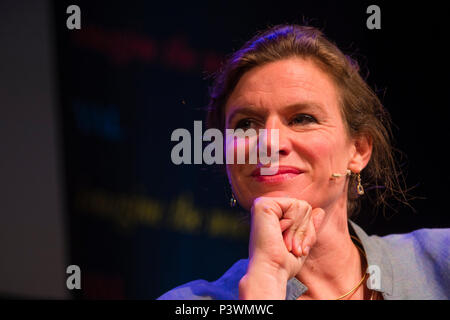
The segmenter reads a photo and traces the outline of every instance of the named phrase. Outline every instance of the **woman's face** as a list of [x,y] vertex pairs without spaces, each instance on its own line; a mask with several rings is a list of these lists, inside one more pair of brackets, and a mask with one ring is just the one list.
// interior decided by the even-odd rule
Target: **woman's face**
[[[331,173],[344,174],[348,168],[357,173],[362,169],[355,160],[356,154],[355,142],[347,134],[338,103],[338,92],[331,78],[309,59],[290,58],[254,68],[244,74],[229,98],[225,107],[225,128],[230,129],[267,129],[268,135],[272,129],[278,129],[279,138],[278,173],[270,176],[261,176],[258,169],[262,164],[249,164],[248,157],[245,164],[227,164],[227,173],[235,195],[241,206],[249,210],[255,198],[262,196],[286,196],[305,200],[315,207],[327,208],[338,199],[346,196],[347,189],[346,178],[331,179]],[[238,144],[245,144],[246,138],[241,138],[233,145],[225,146],[236,148]],[[268,140],[268,151],[272,142]]]

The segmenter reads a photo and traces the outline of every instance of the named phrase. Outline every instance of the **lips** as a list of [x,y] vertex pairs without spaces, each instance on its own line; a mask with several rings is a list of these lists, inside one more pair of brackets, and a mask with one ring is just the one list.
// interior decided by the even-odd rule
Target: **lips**
[[[291,173],[292,174],[299,174],[303,172],[303,171],[295,167],[287,166],[279,166],[277,171],[274,175],[270,175],[273,176],[278,175]],[[262,176],[260,169],[262,168],[257,168],[251,174],[253,177]]]
[[275,174],[271,175],[261,175],[261,174],[260,168],[255,169],[250,176],[254,177],[257,181],[261,182],[274,183],[280,182],[294,178],[304,172],[300,169],[295,167],[289,166],[279,166],[277,171]]

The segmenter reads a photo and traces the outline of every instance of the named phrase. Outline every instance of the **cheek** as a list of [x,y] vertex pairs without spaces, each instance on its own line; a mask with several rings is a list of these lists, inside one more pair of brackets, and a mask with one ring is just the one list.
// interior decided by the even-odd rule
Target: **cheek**
[[343,167],[342,162],[339,157],[343,150],[341,144],[330,134],[312,134],[307,137],[304,135],[302,140],[296,143],[298,155],[302,161],[302,164],[306,165],[309,173],[301,183],[303,188],[296,188],[301,190],[298,197],[307,201],[314,207],[325,207],[332,199],[336,198],[336,193],[330,183],[330,177],[333,172],[340,172],[339,168]]
[[225,159],[227,164],[256,164],[258,156],[258,136],[255,134],[251,134],[253,135],[242,137],[236,137],[232,135],[227,135],[225,138],[225,142],[224,149]]
[[305,136],[298,140],[297,146],[300,151],[312,167],[315,168],[322,166],[329,162],[332,157],[337,154],[338,147],[331,137],[326,136],[322,135],[315,134],[305,137]]
[[312,134],[307,137],[305,137],[297,143],[297,148],[300,158],[304,160],[311,171],[311,180],[320,181],[320,184],[325,183],[330,177],[333,172],[344,173],[347,168],[346,147],[345,142],[338,133],[332,134],[328,132],[321,134],[315,133],[317,134]]
[[[244,180],[251,170],[255,165],[258,160],[254,157],[257,138],[256,136],[246,137],[234,137],[228,134],[225,138],[224,149],[227,177],[233,189],[235,196],[239,199],[245,198],[248,193],[247,184]],[[252,152],[252,156],[248,155]]]
[[239,174],[236,172],[236,168],[237,169],[235,165],[226,165],[226,172],[228,179],[229,184],[231,188],[231,191],[236,195],[238,192],[236,187],[238,183],[236,182],[236,178]]

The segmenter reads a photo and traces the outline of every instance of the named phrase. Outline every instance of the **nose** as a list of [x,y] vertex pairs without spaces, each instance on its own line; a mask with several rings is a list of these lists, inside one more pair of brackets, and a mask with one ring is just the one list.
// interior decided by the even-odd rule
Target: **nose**
[[[289,128],[287,127],[279,117],[274,115],[267,118],[265,128],[267,131],[266,140],[268,156],[271,156],[271,151],[278,152],[279,156],[287,156],[292,150],[292,145],[288,133]],[[274,135],[272,134],[273,130],[276,130]]]

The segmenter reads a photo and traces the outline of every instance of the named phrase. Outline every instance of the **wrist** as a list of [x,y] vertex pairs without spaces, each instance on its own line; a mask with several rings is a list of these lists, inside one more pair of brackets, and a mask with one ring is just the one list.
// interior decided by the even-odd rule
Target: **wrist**
[[280,300],[284,300],[286,295],[286,287],[289,276],[287,272],[283,269],[262,261],[258,262],[252,259],[249,265],[246,273],[239,283],[239,299],[246,300],[258,300],[263,299]]

